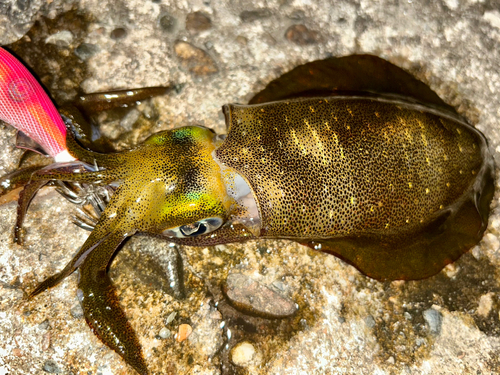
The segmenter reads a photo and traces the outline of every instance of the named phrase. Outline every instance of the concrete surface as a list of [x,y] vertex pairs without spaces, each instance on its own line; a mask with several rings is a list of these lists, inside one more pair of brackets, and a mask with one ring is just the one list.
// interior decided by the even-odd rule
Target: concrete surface
[[[355,53],[374,53],[414,73],[486,134],[498,164],[500,160],[500,3],[496,1],[466,0],[412,1],[385,0],[380,2],[364,1],[231,1],[225,0],[165,1],[58,0],[50,1],[0,1],[0,41],[19,53],[59,102],[73,98],[77,93],[167,84],[183,85],[177,91],[125,113],[125,121],[101,114],[104,130],[121,148],[133,144],[154,131],[184,124],[202,124],[223,133],[222,103],[244,102],[274,78],[300,64],[312,60]],[[173,250],[163,241],[140,237],[132,239],[117,256],[111,270],[128,316],[139,336],[149,367],[154,374],[500,374],[499,269],[500,220],[496,193],[490,224],[483,241],[457,262],[425,281],[381,283],[369,279],[338,259],[286,241],[261,241],[210,248],[181,248],[186,298],[178,298],[162,280],[169,277],[164,259]],[[76,298],[76,274],[68,278],[57,287],[28,302],[22,296],[38,282],[62,268],[85,239],[88,233],[72,225],[69,215],[75,208],[49,189],[34,201],[26,223],[28,234],[24,248],[12,244],[11,232],[15,218],[15,204],[0,206],[0,374],[133,374],[133,370],[94,336],[86,325]],[[293,318],[275,320],[247,317],[230,309],[219,290],[229,271],[245,274],[298,303],[299,311]],[[14,169],[21,152],[14,149],[14,130],[3,126],[0,133],[0,173]],[[175,335],[185,323],[194,331],[180,343]]]

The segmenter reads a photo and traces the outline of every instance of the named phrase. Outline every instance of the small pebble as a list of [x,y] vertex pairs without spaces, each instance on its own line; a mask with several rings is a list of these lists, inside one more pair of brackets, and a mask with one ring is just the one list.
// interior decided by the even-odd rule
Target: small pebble
[[115,28],[110,34],[110,36],[111,38],[117,40],[122,39],[127,36],[127,31],[125,28],[119,27],[120,28]]
[[492,292],[485,294],[480,297],[479,304],[477,310],[477,314],[485,318],[489,315],[493,307],[493,302],[494,304],[493,298],[494,294],[495,293]]
[[56,33],[49,36],[45,39],[45,43],[49,44],[53,44],[61,47],[65,47],[69,46],[72,42],[74,37],[73,38],[73,34],[70,31],[66,30],[61,30],[63,31],[56,32]]
[[372,328],[375,327],[376,323],[376,322],[372,315],[369,315],[369,316],[365,318],[365,323],[368,328]]
[[449,278],[453,278],[457,275],[460,270],[460,266],[459,265],[455,263],[450,263],[452,264],[448,264],[443,270],[443,271]]
[[248,43],[248,39],[245,37],[241,35],[238,35],[236,38],[236,42],[243,46],[246,46]]
[[500,13],[498,9],[499,8],[492,10],[485,11],[483,15],[483,19],[494,27],[498,29],[500,29]]
[[50,328],[50,323],[48,319],[45,320],[38,325],[38,328],[42,330],[48,330],[46,329]]
[[270,17],[272,13],[269,9],[265,8],[260,9],[248,11],[242,11],[239,16],[242,21],[246,23],[253,22],[259,19],[262,19]]
[[424,338],[420,337],[418,337],[415,339],[415,343],[417,347],[419,347],[423,345],[425,345],[426,342]]
[[134,108],[132,108],[120,121],[120,125],[124,131],[131,131],[133,128],[133,126],[137,121],[141,115],[141,113],[138,109]]
[[15,3],[17,7],[19,10],[24,12],[28,10],[30,7],[31,0],[17,0]]
[[302,24],[294,25],[289,27],[285,33],[285,37],[290,41],[296,44],[301,46],[313,44],[319,42],[319,33],[315,31],[309,30],[306,26]]
[[177,314],[177,312],[173,311],[175,312],[170,313],[166,319],[166,324],[168,324],[172,322],[175,318]]
[[224,260],[222,258],[215,256],[213,257],[211,257],[210,262],[218,266],[222,266],[224,264]]
[[99,51],[99,49],[96,45],[88,43],[82,43],[76,48],[74,52],[77,57],[84,61],[87,60],[94,55]]
[[192,73],[196,75],[203,76],[213,74],[219,71],[213,59],[204,51],[186,42],[181,41],[177,41],[174,46],[174,50],[176,54],[181,60],[181,65]]
[[245,367],[252,363],[256,356],[256,351],[254,347],[251,343],[245,341],[237,344],[231,351],[231,361],[236,365],[240,366]]
[[488,248],[494,251],[498,251],[498,250],[500,247],[500,242],[497,236],[492,233],[488,233],[484,236],[483,240],[485,244],[486,244]]
[[189,13],[186,17],[186,29],[193,33],[204,31],[210,29],[212,26],[211,19],[207,15],[202,12],[195,12]]
[[50,331],[48,331],[44,334],[43,335],[40,343],[42,351],[46,351],[50,348],[51,344],[51,335]]
[[181,324],[178,329],[177,337],[176,338],[177,342],[182,342],[188,338],[192,332],[193,331],[192,327],[188,324]]
[[262,34],[262,39],[267,45],[272,46],[276,44],[276,40],[270,33],[266,32]]
[[48,373],[61,373],[61,371],[57,364],[54,360],[47,360],[43,365],[43,371],[47,372]]
[[424,320],[425,320],[428,326],[431,333],[437,335],[441,332],[442,320],[442,316],[440,312],[436,310],[431,308],[432,309],[425,310],[423,313]]
[[297,305],[290,299],[286,298],[262,284],[245,275],[238,273],[231,273],[227,278],[223,288],[224,293],[232,306],[238,310],[248,314],[269,318],[283,318],[291,316],[297,311]]
[[164,327],[165,328],[162,328],[158,334],[161,337],[159,338],[165,339],[169,338],[171,335],[171,331],[168,329]]
[[301,10],[294,10],[289,16],[290,19],[297,21],[301,20],[305,18],[305,15],[303,11]]
[[84,315],[83,309],[80,303],[78,303],[74,305],[73,306],[70,310],[70,313],[73,318],[78,319],[82,318]]
[[177,22],[175,18],[169,14],[165,13],[160,16],[158,23],[161,28],[161,29],[167,32],[171,32],[174,31]]

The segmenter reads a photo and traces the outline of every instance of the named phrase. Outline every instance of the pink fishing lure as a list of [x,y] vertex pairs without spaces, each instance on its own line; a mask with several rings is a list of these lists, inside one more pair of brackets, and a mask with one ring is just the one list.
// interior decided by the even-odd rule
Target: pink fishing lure
[[38,82],[22,64],[8,52],[0,47],[0,119],[10,124],[30,137],[37,143],[52,157],[59,162],[75,160],[67,151],[65,139],[66,133],[65,125],[53,103]]

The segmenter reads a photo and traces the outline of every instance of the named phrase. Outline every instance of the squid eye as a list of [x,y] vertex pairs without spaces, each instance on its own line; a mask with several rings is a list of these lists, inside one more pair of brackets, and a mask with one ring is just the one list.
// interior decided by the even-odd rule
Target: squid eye
[[211,218],[207,218],[190,224],[168,229],[162,232],[163,235],[170,237],[182,238],[198,236],[199,235],[209,233],[219,228],[223,223],[222,218],[218,217],[213,217]]

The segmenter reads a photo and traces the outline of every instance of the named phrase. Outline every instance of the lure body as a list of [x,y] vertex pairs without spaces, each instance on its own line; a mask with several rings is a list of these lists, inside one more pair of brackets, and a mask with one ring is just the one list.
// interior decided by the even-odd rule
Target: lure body
[[[61,272],[46,279],[31,293],[31,297],[57,284],[78,268],[80,272],[79,288],[85,317],[90,327],[103,342],[119,354],[142,375],[148,373],[139,343],[118,302],[106,270],[116,250],[126,238],[139,232],[168,238],[170,242],[187,245],[206,246],[263,238],[290,239],[342,258],[369,276],[380,280],[421,279],[435,274],[478,242],[486,228],[493,191],[493,162],[484,136],[466,122],[423,83],[391,64],[373,56],[356,55],[305,64],[280,77],[253,98],[248,106],[224,105],[228,135],[222,138],[204,127],[186,126],[152,135],[142,144],[127,152],[106,154],[91,151],[87,142],[83,148],[68,131],[66,142],[68,153],[79,162],[72,164],[57,163],[49,167],[24,173],[20,180],[28,182],[19,203],[23,213],[38,188],[48,181],[57,180],[107,186],[113,184],[115,190],[85,243]],[[25,101],[21,108],[11,106],[10,90],[3,88],[0,105],[7,121],[14,120],[19,110],[25,123],[29,103]],[[79,130],[83,117],[64,111],[66,126]],[[133,102],[137,98],[131,90],[130,98]]]
[[27,135],[43,148],[45,152],[56,160],[62,162],[74,160],[67,152],[65,140],[66,128],[56,108],[41,86],[31,74],[26,67],[5,50],[0,47],[0,103],[0,119],[10,124]]

